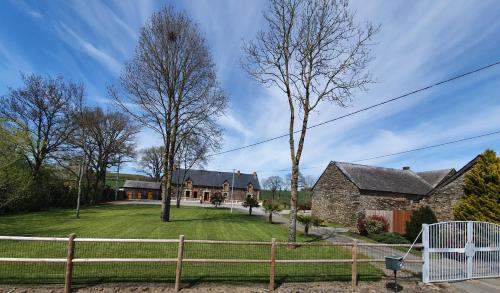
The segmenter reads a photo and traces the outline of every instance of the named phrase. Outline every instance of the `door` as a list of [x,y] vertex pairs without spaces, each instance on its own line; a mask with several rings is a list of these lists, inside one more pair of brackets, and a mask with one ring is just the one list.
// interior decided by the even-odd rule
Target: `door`
[[207,201],[209,200],[209,192],[204,192],[204,199],[202,200]]
[[147,198],[150,200],[154,199],[153,198],[153,193],[151,192],[147,192]]
[[133,192],[129,191],[128,190],[127,195],[128,200],[131,200],[132,198],[132,193]]
[[142,192],[137,192],[136,195],[137,195],[137,199],[141,199],[142,197]]
[[422,237],[424,248],[423,259],[424,261],[422,273],[424,283],[464,280],[477,278],[496,277],[500,277],[500,225],[485,222],[465,221],[454,221],[452,222],[444,222],[428,225],[424,224]]

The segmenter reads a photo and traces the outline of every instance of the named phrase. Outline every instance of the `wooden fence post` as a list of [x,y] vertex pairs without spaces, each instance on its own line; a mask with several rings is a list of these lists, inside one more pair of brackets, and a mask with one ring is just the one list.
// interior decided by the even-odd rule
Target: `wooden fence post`
[[181,287],[181,283],[182,265],[183,261],[184,241],[184,235],[180,235],[178,249],[177,265],[176,269],[176,273],[175,290],[176,292],[180,291]]
[[271,250],[270,269],[270,276],[269,291],[272,292],[274,291],[275,285],[275,278],[276,258],[276,242],[275,238],[272,238],[271,245]]
[[356,239],[353,241],[352,252],[352,286],[357,286],[357,254],[358,246],[358,242]]
[[71,293],[72,281],[73,263],[75,244],[74,245],[74,240],[76,236],[75,234],[70,234],[69,236],[68,243],[68,247],[67,258],[65,276],[65,283],[64,292],[66,293]]

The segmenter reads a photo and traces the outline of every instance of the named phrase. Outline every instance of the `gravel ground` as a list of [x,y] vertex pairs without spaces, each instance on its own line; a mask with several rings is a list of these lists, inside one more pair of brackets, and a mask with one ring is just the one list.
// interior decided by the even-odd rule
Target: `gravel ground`
[[[377,282],[363,282],[354,288],[347,282],[327,282],[305,283],[289,283],[283,284],[275,290],[275,292],[290,293],[315,292],[322,293],[339,292],[366,293],[393,292],[392,282],[388,281],[381,281]],[[104,284],[100,285],[81,288],[74,288],[74,292],[86,293],[103,292],[108,293],[123,292],[127,293],[138,292],[174,292],[173,285],[171,284],[162,285],[158,284]],[[192,292],[200,293],[205,292],[214,293],[218,292],[253,293],[268,292],[266,284],[224,284],[202,283],[190,287],[186,287],[180,292]],[[425,285],[420,282],[412,281],[401,282],[402,287],[399,292],[418,293],[431,293],[460,292],[445,284],[439,284]],[[62,287],[48,287],[0,286],[0,292],[4,293],[51,293],[62,292]]]

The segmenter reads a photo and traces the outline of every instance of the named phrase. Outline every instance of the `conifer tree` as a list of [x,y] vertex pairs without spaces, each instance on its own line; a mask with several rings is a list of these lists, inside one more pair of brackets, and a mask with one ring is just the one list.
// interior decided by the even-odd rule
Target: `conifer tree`
[[460,220],[487,221],[486,222],[500,223],[500,159],[493,150],[488,149],[484,153],[480,155],[476,164],[464,177],[464,189],[465,197],[454,207],[454,215],[455,219]]

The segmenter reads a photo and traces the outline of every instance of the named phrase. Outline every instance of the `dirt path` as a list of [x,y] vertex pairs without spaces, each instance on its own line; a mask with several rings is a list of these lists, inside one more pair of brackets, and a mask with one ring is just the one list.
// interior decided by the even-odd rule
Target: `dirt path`
[[[276,288],[275,292],[290,293],[315,292],[319,293],[342,292],[370,293],[387,292],[393,292],[390,281],[384,280],[377,282],[365,282],[361,283],[356,287],[352,287],[349,282],[326,282],[304,283],[286,283]],[[85,287],[83,288],[74,288],[74,292],[84,293],[103,292],[113,293],[124,292],[174,292],[172,284],[104,284],[102,285]],[[180,292],[188,292],[197,293],[208,292],[212,293],[221,292],[229,292],[242,293],[251,292],[253,293],[268,292],[266,284],[222,284],[202,283],[191,287],[184,287]],[[403,289],[399,292],[415,293],[453,293],[460,292],[446,284],[438,285],[425,285],[419,282],[409,281],[401,283]],[[51,293],[62,292],[62,287],[16,287],[0,286],[0,292],[19,293]]]

